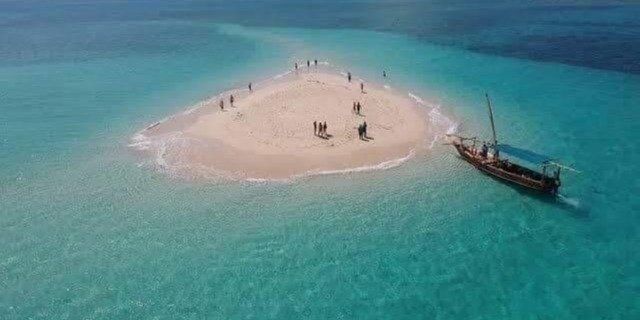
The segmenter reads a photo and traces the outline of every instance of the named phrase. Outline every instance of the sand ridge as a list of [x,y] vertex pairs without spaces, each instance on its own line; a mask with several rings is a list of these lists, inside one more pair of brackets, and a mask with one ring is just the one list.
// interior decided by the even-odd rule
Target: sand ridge
[[[185,170],[207,168],[233,178],[283,179],[315,172],[336,171],[365,166],[371,166],[401,158],[424,149],[425,141],[431,138],[425,110],[409,97],[395,93],[382,87],[366,84],[363,93],[360,89],[360,82],[356,80],[349,81],[342,75],[315,70],[312,66],[312,70],[301,70],[281,80],[254,85],[252,92],[236,90],[219,96],[224,100],[225,108],[221,111],[218,97],[201,103],[199,108],[173,116],[162,122],[149,127],[143,133],[151,138],[173,137],[170,143],[164,144],[159,152],[168,165],[178,165]],[[328,139],[314,135],[313,121],[327,122]],[[357,126],[367,121],[369,140],[359,139]],[[363,105],[360,116],[352,111],[353,103],[358,101]],[[234,94],[235,100],[233,107],[229,103],[229,94]]]

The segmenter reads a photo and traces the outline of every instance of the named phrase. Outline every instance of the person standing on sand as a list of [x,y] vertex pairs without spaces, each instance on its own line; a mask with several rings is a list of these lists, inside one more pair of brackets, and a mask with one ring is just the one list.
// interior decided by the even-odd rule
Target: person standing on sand
[[352,77],[350,72],[349,71],[347,75],[348,81],[349,82],[351,82],[351,79]]
[[230,103],[231,107],[233,107],[234,101],[235,100],[233,95],[230,95]]
[[252,91],[252,85],[251,81],[248,85],[248,88],[251,93]]
[[361,114],[361,106],[360,102],[357,102],[356,109],[356,114],[359,115]]
[[310,67],[310,60],[307,60],[307,66],[309,70]]
[[298,68],[298,63],[296,62],[294,66],[295,67],[295,71],[297,74]]
[[353,113],[356,114],[357,112],[356,111],[357,105],[355,101],[353,104]]
[[359,139],[361,139],[362,141],[363,131],[362,124],[360,124],[357,129],[358,131]]
[[314,131],[314,135],[317,135],[317,123],[315,120],[313,123]]
[[367,138],[367,125],[366,121],[364,121],[363,126],[363,137],[366,138]]
[[317,67],[318,63],[317,59],[314,59],[314,66]]
[[362,82],[360,83],[361,93],[364,93],[364,83]]
[[224,111],[224,101],[221,99],[219,103],[219,104],[221,111]]
[[323,125],[323,133],[326,139],[328,137],[327,132],[327,125],[326,120]]

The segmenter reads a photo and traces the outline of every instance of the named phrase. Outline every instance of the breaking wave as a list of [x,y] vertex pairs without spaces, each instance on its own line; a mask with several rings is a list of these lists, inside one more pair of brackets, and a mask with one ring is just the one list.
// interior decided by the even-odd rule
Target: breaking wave
[[289,183],[297,180],[314,176],[347,174],[390,169],[397,167],[414,157],[416,151],[411,150],[409,154],[404,157],[385,161],[377,164],[350,168],[331,170],[309,171],[303,174],[295,175],[289,178],[283,179],[255,178],[244,178],[243,180],[247,182],[258,183],[266,183],[270,182],[285,183]]

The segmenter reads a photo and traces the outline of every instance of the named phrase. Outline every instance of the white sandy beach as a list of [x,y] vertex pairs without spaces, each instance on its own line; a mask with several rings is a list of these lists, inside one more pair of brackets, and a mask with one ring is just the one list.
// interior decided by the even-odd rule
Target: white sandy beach
[[[355,80],[349,83],[345,77],[337,74],[317,71],[312,67],[310,71],[305,68],[283,80],[254,85],[252,93],[245,90],[235,90],[203,102],[191,110],[171,117],[145,130],[144,135],[150,138],[165,138],[166,142],[159,151],[162,161],[187,171],[204,169],[234,178],[284,179],[294,176],[375,165],[403,157],[423,150],[427,139],[431,139],[424,110],[408,97],[380,87],[365,85],[365,91],[361,93],[359,81]],[[328,139],[314,135],[313,121],[327,122]],[[363,121],[367,122],[369,140],[359,140],[357,128]],[[357,100],[363,105],[360,116],[351,110]],[[229,94],[234,94],[236,99],[233,108],[229,102]],[[219,106],[220,96],[224,99],[225,107],[223,112]]]

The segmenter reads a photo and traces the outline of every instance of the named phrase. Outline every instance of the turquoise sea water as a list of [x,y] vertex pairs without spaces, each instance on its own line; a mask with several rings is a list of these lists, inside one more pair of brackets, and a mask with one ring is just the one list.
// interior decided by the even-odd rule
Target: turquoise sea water
[[[148,12],[134,6],[92,15],[92,4],[68,4],[47,12],[10,2],[3,5],[0,44],[0,282],[0,318],[278,318],[587,319],[635,319],[640,317],[640,215],[640,149],[634,138],[640,131],[640,76],[617,67],[596,69],[560,59],[525,59],[470,50],[462,44],[444,46],[442,39],[431,42],[407,32],[383,32],[352,25],[325,27],[321,22],[305,28],[303,16],[289,26],[242,21],[244,26],[225,20],[177,13],[198,10],[200,3]],[[418,94],[458,124],[461,132],[489,134],[482,94],[489,91],[494,101],[498,134],[512,143],[554,155],[581,170],[581,174],[564,174],[563,197],[557,201],[534,196],[488,178],[461,161],[449,147],[436,144],[429,153],[391,170],[304,179],[290,183],[238,183],[190,182],[172,178],[150,167],[127,146],[135,133],[149,123],[179,111],[215,93],[284,71],[293,61],[317,58],[377,82],[384,67],[389,74],[388,85]],[[502,27],[487,32],[500,39]],[[42,18],[36,23],[22,23],[32,16]],[[141,10],[152,17],[138,18]]]

